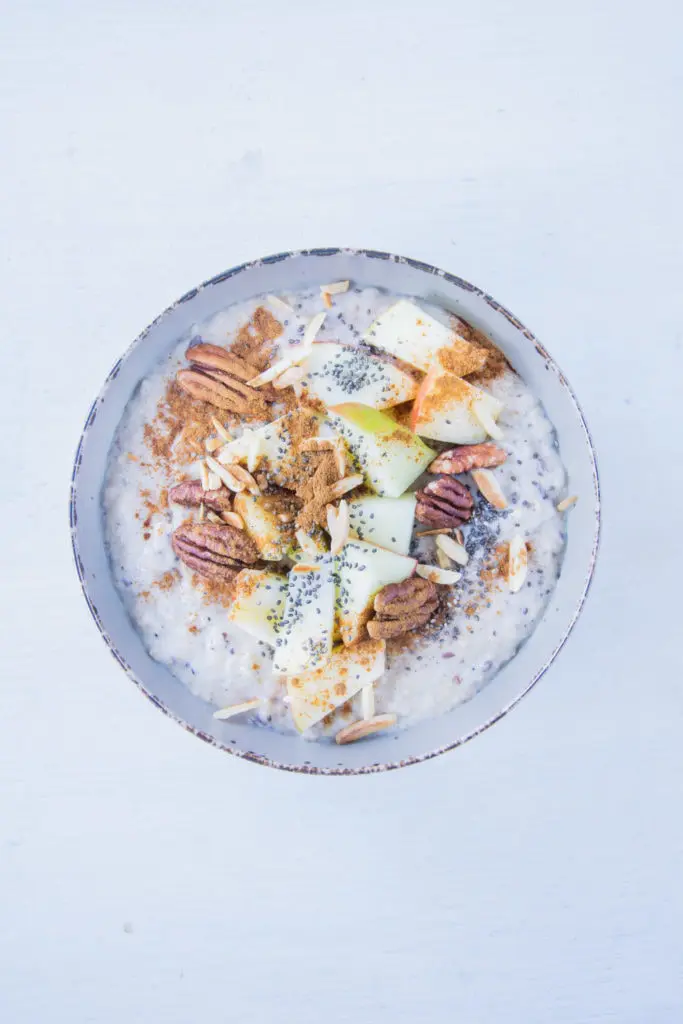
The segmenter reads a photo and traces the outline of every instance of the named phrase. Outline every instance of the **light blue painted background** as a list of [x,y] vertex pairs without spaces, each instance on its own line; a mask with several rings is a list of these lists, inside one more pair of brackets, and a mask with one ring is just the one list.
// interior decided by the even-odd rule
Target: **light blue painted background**
[[[0,1018],[8,1024],[235,1021],[241,1024],[447,1022],[672,1024],[683,1019],[683,706],[680,607],[683,163],[680,5],[672,3],[407,2],[262,4],[153,2],[10,4],[0,3],[0,192],[3,474],[0,729]],[[191,285],[241,260],[285,248],[316,244],[367,245],[424,258],[482,285],[528,323],[558,359],[582,399],[600,454],[605,506],[603,550],[593,593],[573,640],[541,685],[508,718],[466,748],[429,764],[384,776],[346,780],[301,778],[260,769],[211,750],[166,720],[125,681],[92,626],[72,571],[66,526],[67,485],[73,451],[88,404],[116,356],[151,318]]]

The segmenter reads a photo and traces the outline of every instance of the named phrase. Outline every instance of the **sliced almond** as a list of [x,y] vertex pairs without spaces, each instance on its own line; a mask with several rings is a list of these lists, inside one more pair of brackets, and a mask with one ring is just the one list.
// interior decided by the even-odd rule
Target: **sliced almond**
[[451,570],[445,569],[430,565],[418,564],[416,567],[416,573],[420,576],[436,584],[445,585],[450,585],[458,582],[461,578],[461,573]]
[[222,447],[226,443],[222,437],[214,437],[212,438],[208,438],[205,442],[205,448],[207,452],[212,453]]
[[293,567],[291,571],[295,573],[320,572],[320,566],[316,565],[308,565],[300,563]]
[[245,530],[245,525],[243,519],[239,514],[233,511],[223,511],[221,514],[224,522],[239,530]]
[[306,327],[302,339],[302,347],[307,348],[313,343],[326,318],[326,313],[323,311],[311,318]]
[[454,536],[459,544],[464,545],[464,536],[461,529],[456,529],[454,532]]
[[209,467],[230,490],[237,493],[244,490],[246,485],[235,476],[228,468],[223,466],[212,457],[207,455],[206,461]]
[[254,378],[247,382],[250,387],[257,389],[274,380],[291,368],[296,366],[308,356],[308,347],[302,344],[293,355],[278,360],[270,367]]
[[223,519],[218,514],[211,510],[206,511],[206,520],[212,523],[219,525],[224,525],[225,523]]
[[259,707],[263,701],[259,698],[254,698],[218,710],[213,714],[213,718],[219,720],[226,720],[238,715],[252,711]]
[[363,483],[363,475],[357,474],[342,479],[338,481],[330,487],[330,492],[333,497],[339,497],[359,486]]
[[332,308],[333,302],[332,304],[332,299],[330,293],[326,291],[322,291],[322,299],[323,303],[326,307],[328,309]]
[[349,504],[343,499],[337,509],[332,505],[327,505],[327,517],[328,529],[331,541],[330,548],[330,553],[334,555],[338,554],[342,549],[349,538],[350,526]]
[[472,403],[472,411],[482,427],[490,437],[496,440],[500,440],[504,438],[504,433],[484,406],[477,402]]
[[302,366],[299,365],[291,367],[273,381],[273,387],[277,390],[282,390],[288,387],[292,387],[297,384],[301,383],[306,376],[306,369]]
[[207,464],[203,461],[200,466],[201,481],[203,490],[206,491],[210,490],[209,474],[209,470]]
[[232,436],[220,421],[215,417],[215,416],[211,416],[211,421],[217,434],[226,442],[229,442],[233,440]]
[[340,478],[344,478],[347,467],[346,450],[344,445],[340,438],[339,442],[335,446],[334,452],[335,456],[335,465]]
[[276,518],[281,522],[286,524],[292,522],[297,516],[293,513],[279,513]]
[[521,536],[515,535],[509,543],[508,576],[507,576],[509,588],[512,593],[518,592],[522,587],[527,577],[528,555],[526,544]]
[[203,503],[200,503],[198,516],[198,520],[201,522],[204,521],[205,517],[205,511],[206,513],[205,507]]
[[367,721],[372,719],[375,715],[375,696],[374,685],[370,684],[361,689],[361,711],[363,719]]
[[221,481],[217,474],[213,471],[209,471],[208,476],[208,490],[216,490],[220,489],[221,485]]
[[452,569],[453,564],[450,558],[446,555],[444,551],[437,547],[436,555],[436,559],[439,567],[443,569],[448,570]]
[[252,495],[259,496],[261,492],[257,482],[248,470],[236,463],[232,463],[227,469]]
[[469,560],[469,556],[464,546],[449,536],[439,535],[436,540],[436,545],[442,551],[453,561],[460,565],[465,566]]
[[344,293],[349,290],[350,283],[349,279],[344,281],[339,281],[319,286],[322,294],[326,293],[331,295]]
[[300,529],[296,531],[295,536],[297,542],[305,554],[314,555],[319,554],[319,550],[315,543],[312,540],[303,530]]
[[280,297],[273,295],[268,295],[267,298],[269,303],[279,309],[285,315],[290,315],[296,313],[293,307]]
[[558,512],[564,512],[570,509],[576,504],[578,500],[578,496],[574,495],[564,499],[558,503],[556,507]]
[[395,726],[397,722],[397,716],[393,714],[376,715],[370,719],[357,721],[345,727],[338,732],[335,737],[336,743],[341,745],[353,742]]
[[492,505],[499,510],[503,510],[508,507],[508,503],[498,482],[491,470],[485,469],[472,470],[471,475],[483,497]]

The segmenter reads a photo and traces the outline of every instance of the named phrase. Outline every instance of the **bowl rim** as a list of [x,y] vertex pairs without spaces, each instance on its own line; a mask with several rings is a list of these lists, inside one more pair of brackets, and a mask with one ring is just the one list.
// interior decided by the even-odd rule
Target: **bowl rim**
[[[69,504],[69,519],[73,557],[84,599],[99,632],[118,664],[137,687],[153,704],[186,730],[213,746],[245,760],[284,771],[308,775],[328,775],[341,776],[374,774],[424,762],[457,748],[485,731],[501,719],[524,698],[546,673],[565,645],[584,607],[593,582],[602,533],[600,482],[595,447],[582,408],[570,383],[552,356],[531,331],[508,309],[483,290],[462,278],[422,261],[378,250],[350,247],[326,247],[285,251],[241,263],[210,278],[187,292],[169,306],[142,330],[113,365],[89,410],[79,439],[72,468]],[[123,362],[142,343],[151,330],[181,304],[193,299],[200,291],[258,266],[308,256],[320,257],[346,255],[404,263],[417,270],[437,276],[466,291],[477,295],[495,312],[501,315],[534,346],[538,354],[550,364],[572,401],[584,435],[591,462],[593,486],[594,539],[587,570],[580,596],[562,634],[545,662],[516,696],[486,721],[453,741],[426,752],[403,759],[353,767],[322,767],[311,765],[286,763],[224,743],[183,719],[147,688],[142,680],[133,671],[108,634],[90,597],[84,568],[79,549],[76,509],[77,489],[84,443],[98,407],[105,397]]]

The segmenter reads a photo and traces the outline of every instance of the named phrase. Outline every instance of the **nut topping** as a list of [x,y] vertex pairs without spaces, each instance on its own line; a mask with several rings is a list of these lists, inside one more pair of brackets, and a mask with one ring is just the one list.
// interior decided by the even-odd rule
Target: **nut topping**
[[428,467],[428,471],[432,473],[441,473],[453,475],[469,472],[474,469],[495,467],[505,462],[507,457],[505,451],[491,442],[481,444],[460,446],[441,453]]
[[203,504],[213,511],[219,513],[230,510],[231,506],[231,495],[225,488],[204,491],[201,480],[187,480],[171,488],[169,492],[169,500],[174,503],[185,507],[198,508]]
[[252,378],[257,371],[251,364],[220,347],[203,343],[189,348],[186,354],[191,364],[189,369],[180,370],[177,374],[177,381],[181,388],[193,397],[211,404],[221,409],[235,413],[264,412],[265,402],[271,399],[268,394],[258,393],[244,382]]
[[246,565],[250,565],[258,560],[259,554],[255,544],[246,533],[227,524],[223,525],[206,522],[182,525],[175,530],[172,536],[173,549],[179,558],[189,567],[203,576],[228,581]]
[[417,492],[416,518],[420,522],[431,527],[452,529],[460,526],[470,517],[474,499],[466,487],[452,477],[442,477],[427,484],[423,490]]
[[440,605],[437,587],[431,582],[420,577],[412,577],[401,582],[384,587],[375,597],[374,604],[376,616],[367,623],[368,634],[374,639],[387,639],[399,636],[425,625]]

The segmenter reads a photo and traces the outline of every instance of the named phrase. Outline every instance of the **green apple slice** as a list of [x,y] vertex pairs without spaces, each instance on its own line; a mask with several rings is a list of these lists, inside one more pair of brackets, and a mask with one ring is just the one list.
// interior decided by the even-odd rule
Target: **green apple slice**
[[338,593],[336,607],[336,628],[344,644],[354,644],[359,640],[364,626],[372,612],[374,597],[386,585],[399,582],[413,575],[417,564],[417,559],[386,550],[373,544],[358,540],[349,540],[337,557],[336,569],[338,581]]
[[322,557],[309,564],[299,564],[290,571],[287,600],[284,614],[279,627],[274,660],[274,672],[285,675],[295,675],[318,668],[327,662],[331,653],[335,614],[336,595],[334,559]]
[[293,721],[298,731],[305,731],[355,695],[360,689],[375,682],[385,671],[385,642],[370,640],[359,643],[352,647],[338,647],[333,651],[329,660],[323,667],[287,679],[287,687]]
[[410,423],[415,432],[430,439],[459,444],[475,444],[483,441],[494,431],[500,438],[503,434],[496,428],[495,423],[503,408],[503,404],[486,392],[449,373],[433,367],[424,379],[414,403]]
[[413,527],[416,499],[415,494],[407,494],[399,498],[389,498],[368,496],[348,501],[351,536],[373,543],[390,551],[405,555],[409,553]]
[[275,646],[279,630],[279,623],[284,612],[288,586],[288,582],[286,577],[264,570],[245,569],[240,572],[233,583],[233,600],[228,612],[228,618],[256,639]]
[[313,345],[305,364],[307,375],[304,382],[308,395],[317,399],[327,406],[349,401],[354,401],[376,409],[386,408],[411,400],[418,391],[418,381],[393,364],[370,354],[365,349],[334,343],[320,342]]
[[363,338],[366,342],[390,353],[417,368],[426,372],[436,364],[461,377],[483,369],[486,362],[486,350],[470,343],[409,300],[401,299],[384,312],[370,327]]
[[246,492],[236,494],[234,501],[234,509],[244,520],[246,530],[257,545],[261,557],[266,560],[277,561],[284,557],[292,544],[294,535],[294,523],[282,523],[278,517],[278,512],[283,510],[271,496],[255,496]]
[[359,469],[364,475],[371,488],[381,497],[400,497],[434,458],[436,453],[426,445],[413,432],[382,412],[357,403],[345,403],[330,408],[330,422],[333,428],[345,441]]

